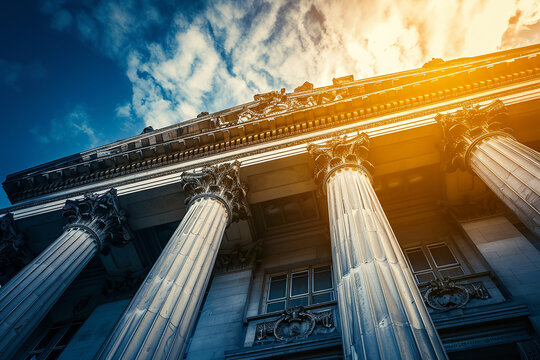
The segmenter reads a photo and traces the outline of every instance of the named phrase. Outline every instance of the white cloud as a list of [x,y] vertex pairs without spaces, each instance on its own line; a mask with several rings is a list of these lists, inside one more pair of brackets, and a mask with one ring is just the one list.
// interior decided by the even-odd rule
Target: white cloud
[[[123,0],[120,5],[109,0],[101,0],[96,6],[75,15],[81,34],[102,48],[127,68],[127,75],[132,83],[133,95],[129,107],[124,104],[116,110],[123,117],[134,116],[157,128],[192,118],[202,111],[215,111],[249,101],[253,94],[285,87],[290,90],[307,80],[318,86],[330,84],[332,77],[353,74],[358,78],[415,68],[435,57],[449,59],[486,53],[508,48],[527,45],[540,41],[540,0],[518,0],[514,2],[495,0],[445,1],[428,0],[412,1],[399,0],[343,1],[314,0],[288,1],[253,1],[241,3],[230,0],[211,1],[204,9],[185,9],[180,6],[151,5],[146,1]],[[159,32],[152,31],[159,23],[162,27]],[[65,9],[62,4],[55,10]]]
[[36,138],[40,142],[46,144],[72,142],[80,144],[81,149],[99,146],[103,140],[101,136],[92,126],[90,117],[85,108],[81,105],[77,105],[62,118],[52,120],[48,128],[38,127],[32,128],[30,131]]

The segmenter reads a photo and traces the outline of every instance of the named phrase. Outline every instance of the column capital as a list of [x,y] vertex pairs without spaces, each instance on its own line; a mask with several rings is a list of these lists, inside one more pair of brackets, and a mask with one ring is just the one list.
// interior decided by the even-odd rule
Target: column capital
[[471,151],[484,139],[494,136],[510,136],[511,129],[505,128],[503,123],[508,116],[508,112],[502,101],[498,99],[482,107],[478,105],[472,106],[464,106],[462,110],[447,114],[438,114],[435,119],[442,128],[443,136],[442,150],[443,152],[443,165],[446,171],[465,170],[469,168],[469,159]]
[[320,145],[312,144],[308,144],[307,150],[313,158],[315,163],[315,182],[321,189],[323,193],[326,193],[326,184],[329,178],[338,170],[344,168],[354,168],[368,176],[371,180],[371,174],[374,166],[367,160],[369,151],[370,141],[368,135],[364,133],[360,133],[356,136],[348,139],[346,136],[332,138],[324,144]]
[[79,200],[67,200],[63,208],[63,216],[68,218],[68,224],[65,228],[79,228],[87,231],[95,238],[98,245],[98,249],[101,250],[106,242],[116,246],[122,246],[127,244],[132,238],[132,234],[128,226],[124,210],[121,209],[118,202],[117,190],[113,188],[108,191],[100,195],[92,193],[85,194],[84,198]]
[[27,247],[26,241],[24,236],[17,228],[12,213],[5,213],[0,219],[0,274],[4,274],[11,266],[21,267],[27,264],[31,259],[31,253]]
[[235,160],[234,162],[205,167],[199,171],[190,173],[186,172],[181,175],[183,188],[187,195],[186,203],[188,207],[198,199],[203,198],[215,198],[223,203],[227,209],[228,213],[228,220],[229,224],[239,220],[246,219],[249,215],[249,209],[246,199],[247,189],[247,185],[242,183],[239,176],[240,162]]

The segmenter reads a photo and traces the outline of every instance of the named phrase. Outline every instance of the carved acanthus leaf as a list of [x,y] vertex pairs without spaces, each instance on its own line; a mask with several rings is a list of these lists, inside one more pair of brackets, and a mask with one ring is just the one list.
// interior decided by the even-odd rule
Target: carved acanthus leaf
[[18,231],[14,221],[13,214],[8,213],[0,218],[0,274],[3,274],[7,272],[8,268],[12,267],[18,270],[28,263],[31,259],[32,255],[27,246],[24,235]]
[[127,224],[125,213],[119,206],[116,188],[114,188],[100,195],[90,193],[85,195],[83,199],[79,200],[67,200],[63,210],[63,215],[68,218],[69,223],[68,227],[85,227],[91,229],[99,238],[101,247],[106,242],[115,246],[122,246],[128,243],[132,238],[132,234]]
[[263,241],[261,239],[256,242],[250,243],[246,245],[242,246],[239,244],[234,244],[230,250],[223,250],[217,255],[215,266],[215,270],[220,271],[227,271],[245,268],[249,266],[256,265],[261,261],[263,246]]
[[442,149],[443,153],[445,170],[450,171],[455,171],[456,169],[467,170],[467,154],[479,139],[491,135],[509,133],[510,129],[504,127],[503,123],[508,115],[507,110],[501,100],[496,100],[488,105],[481,107],[479,105],[473,106],[464,106],[462,110],[448,114],[437,114],[436,119],[442,128],[443,136],[443,140]]
[[249,215],[249,210],[246,199],[247,189],[247,185],[241,182],[239,176],[240,162],[236,161],[235,162],[222,164],[204,168],[198,172],[182,174],[182,182],[184,190],[188,196],[185,202],[188,204],[193,200],[206,194],[210,194],[219,198],[227,205],[230,213],[229,221],[234,222],[242,219],[246,219]]
[[372,172],[373,166],[367,159],[369,151],[369,147],[370,143],[369,138],[366,133],[361,133],[347,140],[346,136],[332,139],[322,145],[308,144],[308,151],[314,159],[315,165],[315,181],[317,185],[321,186],[324,191],[326,185],[325,182],[330,174],[339,167],[346,167],[348,166],[357,168],[363,171],[368,175]]

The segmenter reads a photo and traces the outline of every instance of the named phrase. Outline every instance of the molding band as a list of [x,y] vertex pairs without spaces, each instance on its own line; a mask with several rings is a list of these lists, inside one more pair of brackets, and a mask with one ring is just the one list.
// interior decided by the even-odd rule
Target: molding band
[[502,131],[493,131],[486,134],[484,134],[474,139],[469,145],[465,153],[464,157],[464,161],[467,167],[471,172],[472,170],[470,167],[470,156],[475,147],[481,142],[486,139],[491,137],[502,136],[508,137],[516,141],[515,137],[506,132]]
[[225,207],[227,212],[227,226],[231,225],[232,219],[232,210],[230,206],[225,199],[215,194],[211,193],[205,193],[201,194],[198,194],[192,197],[186,206],[188,210],[197,200],[205,198],[211,198],[217,200],[222,203]]
[[339,170],[345,168],[354,168],[368,177],[372,185],[373,183],[373,178],[371,174],[364,166],[358,164],[348,163],[344,163],[346,164],[341,164],[337,166],[336,166],[330,170],[328,172],[325,176],[322,183],[323,184],[325,185],[322,186],[324,194],[326,195],[326,187],[329,180],[332,175]]

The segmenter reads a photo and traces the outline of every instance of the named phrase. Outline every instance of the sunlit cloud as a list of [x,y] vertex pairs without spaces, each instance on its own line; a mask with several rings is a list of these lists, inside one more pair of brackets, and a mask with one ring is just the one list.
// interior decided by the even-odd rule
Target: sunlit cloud
[[213,1],[199,8],[189,9],[167,1],[158,4],[126,0],[120,3],[103,0],[95,2],[94,7],[85,9],[69,8],[57,0],[51,11],[53,24],[61,15],[67,24],[69,18],[61,11],[68,12],[81,35],[124,66],[133,90],[131,103],[119,105],[116,113],[119,118],[137,118],[157,128],[192,118],[202,111],[216,111],[251,100],[254,94],[284,88],[290,90],[307,80],[318,86],[330,84],[333,77],[354,74],[356,79],[419,67],[434,57],[446,59],[477,55],[540,42],[540,0],[501,1],[497,0],[442,1],[434,0],[406,1],[383,0],[361,1],[251,1],[240,3],[230,0]]

